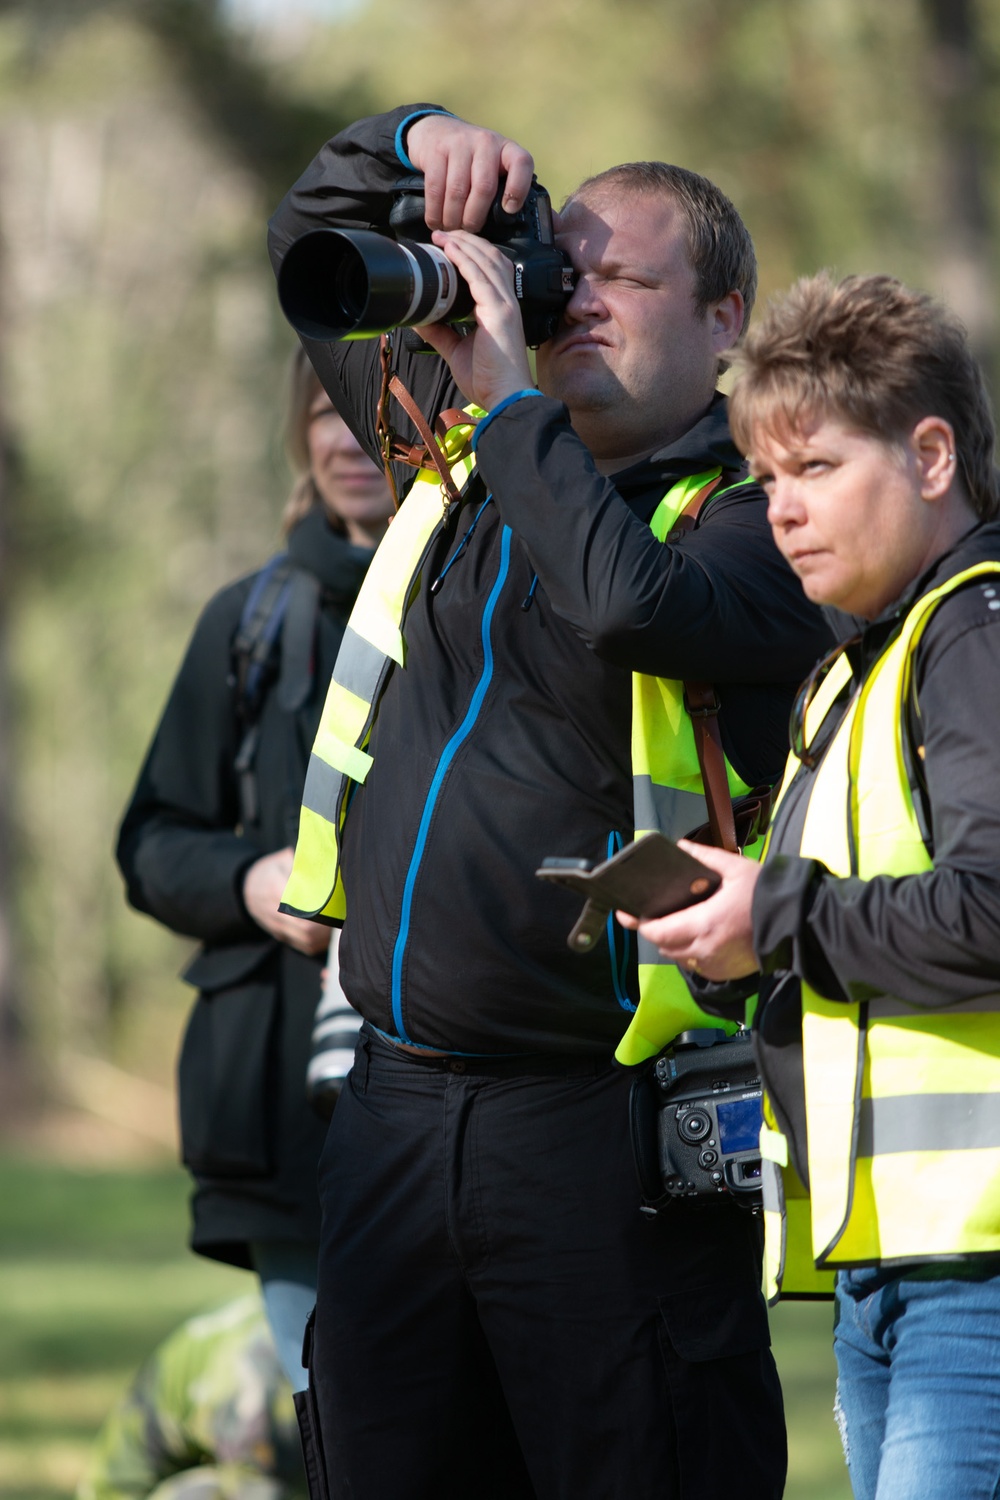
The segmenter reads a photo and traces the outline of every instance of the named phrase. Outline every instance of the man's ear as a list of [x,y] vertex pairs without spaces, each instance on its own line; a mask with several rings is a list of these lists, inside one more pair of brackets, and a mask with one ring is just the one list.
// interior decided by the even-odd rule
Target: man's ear
[[932,502],[945,498],[958,475],[957,460],[953,427],[945,418],[929,415],[918,422],[910,435],[909,444],[917,465],[923,499]]
[[733,347],[739,338],[742,331],[744,318],[744,301],[741,293],[734,289],[718,302],[709,306],[708,314],[711,324],[712,339],[714,352],[720,357]]

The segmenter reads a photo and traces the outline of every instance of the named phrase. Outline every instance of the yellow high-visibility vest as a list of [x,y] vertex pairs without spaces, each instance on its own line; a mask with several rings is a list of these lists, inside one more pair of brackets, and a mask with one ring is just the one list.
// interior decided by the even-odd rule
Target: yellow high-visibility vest
[[[801,1232],[807,1223],[814,1271],[1000,1252],[1000,987],[970,1001],[929,1012],[891,995],[856,1004],[828,1001],[803,984],[803,1034],[809,1199],[788,1166],[787,1143],[770,1119],[763,1132],[767,1286],[772,1301],[802,1271]],[[821,861],[836,877],[916,876],[933,868],[916,815],[905,750],[906,719],[915,651],[932,613],[947,596],[976,577],[1000,574],[1000,563],[986,562],[965,570],[918,600],[854,694],[814,774],[800,844],[801,855]],[[852,676],[845,656],[836,662],[807,713],[806,738],[809,743]],[[793,756],[784,782],[787,786],[799,767]]]
[[[380,543],[354,604],[336,662],[307,768],[292,872],[279,909],[294,915],[337,923],[344,922],[347,907],[340,866],[340,843],[349,787],[365,782],[372,762],[367,746],[386,679],[393,667],[406,667],[405,618],[423,562],[446,521],[449,510],[443,501],[440,476],[433,470],[422,469]],[[475,462],[467,444],[481,409],[469,407],[472,422],[449,429],[443,443],[453,481],[460,491],[472,474]]]
[[[632,677],[632,711],[631,744],[635,839],[655,830],[674,840],[706,822],[708,815],[692,722],[684,706],[683,685],[680,681],[636,673]],[[617,1062],[634,1067],[657,1054],[681,1032],[689,1028],[720,1027],[720,1019],[708,1015],[695,1003],[682,972],[671,962],[662,958],[654,945],[638,937],[639,1004],[615,1052]],[[662,543],[695,494],[722,471],[714,469],[676,483],[660,503],[649,524],[654,535]],[[726,759],[726,771],[731,796],[737,797],[750,790]],[[763,846],[762,840],[744,850],[749,857],[758,858]]]
[[[405,618],[423,563],[445,520],[439,476],[432,470],[421,470],[376,552],[354,606],[339,653],[307,770],[293,869],[282,899],[281,911],[334,923],[345,920],[348,902],[340,872],[340,840],[350,784],[365,782],[372,762],[367,746],[388,671],[406,666]],[[692,726],[684,707],[682,683],[634,673],[632,739],[636,838],[655,829],[675,838],[707,820],[707,812]],[[640,1000],[618,1050],[619,1060],[633,1065],[655,1054],[682,1029],[720,1024],[694,1004],[682,975],[648,944],[641,944],[639,955]],[[677,482],[660,503],[649,525],[662,542],[694,495],[722,472],[717,467]],[[471,424],[450,429],[445,441],[453,478],[460,489],[469,479],[475,462],[466,449]],[[734,797],[750,790],[727,763],[728,780]]]

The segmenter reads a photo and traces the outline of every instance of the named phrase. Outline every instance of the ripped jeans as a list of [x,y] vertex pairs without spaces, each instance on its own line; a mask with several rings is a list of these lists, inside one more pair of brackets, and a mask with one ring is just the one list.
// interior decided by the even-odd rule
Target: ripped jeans
[[1000,1500],[1000,1264],[933,1264],[893,1274],[884,1269],[861,1269],[837,1274],[834,1347],[838,1365],[838,1414],[855,1500]]

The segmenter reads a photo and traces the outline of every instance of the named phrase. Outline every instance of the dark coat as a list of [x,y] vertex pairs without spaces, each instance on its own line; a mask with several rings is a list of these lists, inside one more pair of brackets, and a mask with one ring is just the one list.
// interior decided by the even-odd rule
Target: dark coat
[[264,698],[256,763],[261,812],[257,826],[242,830],[235,760],[242,736],[231,645],[256,574],[231,584],[210,600],[195,630],[122,823],[117,852],[131,904],[203,946],[182,976],[200,991],[188,1025],[178,1070],[183,1158],[194,1174],[192,1247],[207,1256],[249,1268],[248,1243],[255,1240],[317,1241],[320,1228],[315,1169],[326,1128],[305,1100],[305,1073],[324,957],[305,957],[264,933],[247,914],[240,895],[245,871],[258,857],[294,843],[306,764],[344,626],[370,556],[337,536],[314,510],[290,538],[290,554],[323,584],[316,627],[311,688],[300,709],[284,711],[274,690]]

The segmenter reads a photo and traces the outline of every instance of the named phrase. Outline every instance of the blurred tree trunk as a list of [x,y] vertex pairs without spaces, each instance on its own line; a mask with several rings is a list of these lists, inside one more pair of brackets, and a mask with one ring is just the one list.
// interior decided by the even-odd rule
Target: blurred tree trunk
[[10,513],[15,485],[14,470],[0,390],[0,1123],[8,1120],[20,1112],[31,1093],[14,955],[13,887],[16,865],[14,842],[11,700],[9,668],[9,647]]
[[321,107],[291,96],[274,82],[273,70],[260,60],[242,35],[225,20],[220,0],[0,0],[0,13],[22,13],[31,23],[36,51],[43,50],[49,35],[82,23],[99,11],[116,10],[143,25],[159,42],[191,100],[211,130],[271,195],[284,193],[327,138],[374,108],[362,83],[339,81]]
[[[341,83],[321,107],[300,99],[283,86],[280,75],[255,52],[251,39],[228,24],[220,0],[0,0],[0,16],[15,15],[25,23],[18,42],[24,72],[43,71],[54,41],[111,11],[142,28],[154,41],[206,130],[257,187],[260,204],[259,261],[265,266],[263,223],[265,212],[290,185],[329,134],[368,110],[361,92]],[[25,576],[12,552],[18,547],[19,528],[12,524],[10,510],[16,479],[0,390],[0,1119],[37,1102],[46,1071],[39,1047],[49,1041],[24,1007],[24,985],[18,985],[15,969],[17,922],[15,895],[23,853],[18,840],[17,780],[9,711],[9,616],[18,607],[10,601],[10,578]],[[103,995],[108,1033],[114,1029],[120,988],[113,956],[108,954]],[[10,276],[0,257],[0,304]],[[0,342],[7,343],[0,323]]]
[[923,0],[929,30],[928,91],[938,116],[940,174],[937,186],[940,239],[937,254],[939,283],[943,297],[967,325],[975,352],[984,365],[994,391],[1000,391],[1000,368],[988,185],[991,149],[985,57],[986,42],[973,0]]
[[360,86],[340,84],[322,108],[289,97],[276,88],[269,68],[254,57],[238,33],[225,23],[218,0],[127,0],[126,6],[159,40],[193,103],[219,139],[275,200],[284,194],[327,138],[372,108]]

